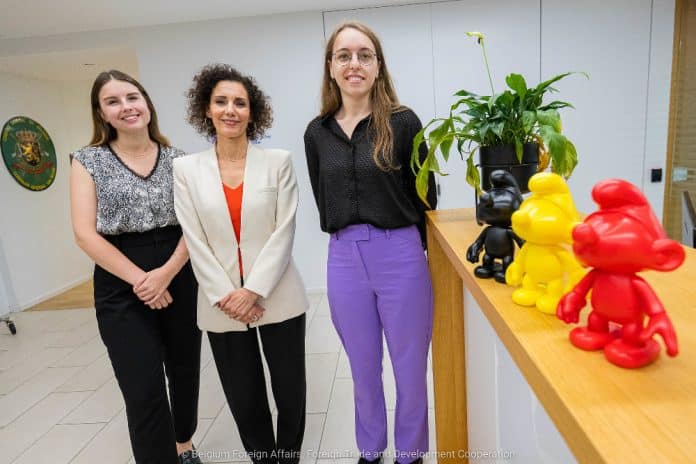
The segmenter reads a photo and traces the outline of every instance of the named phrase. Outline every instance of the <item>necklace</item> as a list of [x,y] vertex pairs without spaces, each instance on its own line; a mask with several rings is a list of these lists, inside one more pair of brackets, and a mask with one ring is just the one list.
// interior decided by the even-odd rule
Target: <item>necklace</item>
[[225,156],[223,156],[216,150],[216,154],[218,159],[222,161],[233,163],[236,163],[245,161],[246,157],[246,153],[242,156],[234,158]]
[[140,153],[131,153],[123,151],[116,143],[112,143],[112,148],[120,154],[124,155],[129,158],[136,159],[144,158],[149,155],[152,147],[151,142],[145,149],[145,150]]

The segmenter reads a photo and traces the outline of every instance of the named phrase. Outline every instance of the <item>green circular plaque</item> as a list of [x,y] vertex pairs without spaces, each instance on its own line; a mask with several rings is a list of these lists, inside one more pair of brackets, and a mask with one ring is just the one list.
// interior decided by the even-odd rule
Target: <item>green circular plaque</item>
[[0,145],[5,165],[16,181],[25,188],[35,191],[45,190],[53,183],[57,172],[55,148],[49,135],[41,125],[32,119],[24,116],[17,116],[8,120],[3,127],[0,137]]

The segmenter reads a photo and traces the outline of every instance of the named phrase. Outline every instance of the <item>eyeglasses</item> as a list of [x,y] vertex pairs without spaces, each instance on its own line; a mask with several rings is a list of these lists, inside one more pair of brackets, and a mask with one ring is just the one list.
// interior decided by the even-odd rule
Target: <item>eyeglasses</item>
[[[355,53],[357,56],[358,61],[361,66],[366,67],[371,65],[375,62],[377,55],[369,49],[361,49]],[[344,67],[348,65],[351,61],[354,54],[347,50],[341,50],[337,52],[332,54],[334,61],[340,66]]]

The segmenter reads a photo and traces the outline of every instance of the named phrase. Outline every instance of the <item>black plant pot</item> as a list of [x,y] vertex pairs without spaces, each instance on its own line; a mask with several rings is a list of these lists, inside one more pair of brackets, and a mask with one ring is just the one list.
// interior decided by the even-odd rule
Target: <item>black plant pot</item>
[[518,160],[513,145],[482,146],[479,150],[479,157],[480,161],[482,189],[486,191],[491,188],[490,175],[493,171],[500,169],[510,172],[515,179],[522,193],[529,193],[528,180],[537,172],[539,157],[539,147],[537,143],[526,143],[523,147],[523,156],[521,164]]

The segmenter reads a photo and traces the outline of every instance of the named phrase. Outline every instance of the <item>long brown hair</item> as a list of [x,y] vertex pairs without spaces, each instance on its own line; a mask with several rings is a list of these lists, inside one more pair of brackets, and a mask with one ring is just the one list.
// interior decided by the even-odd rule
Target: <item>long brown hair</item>
[[327,41],[325,51],[324,72],[321,95],[321,105],[320,116],[330,115],[338,111],[342,104],[342,99],[339,87],[330,75],[330,64],[332,59],[333,47],[338,34],[346,28],[352,28],[366,35],[374,45],[377,59],[378,73],[371,90],[370,97],[372,108],[372,114],[369,128],[374,137],[373,159],[378,167],[383,170],[397,169],[399,167],[394,165],[393,146],[393,133],[390,122],[391,113],[404,108],[399,103],[393,84],[386,65],[381,44],[375,33],[362,23],[354,21],[341,23],[333,32]]
[[96,146],[107,144],[117,138],[117,133],[115,129],[103,119],[100,110],[99,93],[104,85],[112,80],[116,80],[126,82],[134,85],[143,96],[146,101],[150,114],[150,121],[148,125],[149,138],[163,146],[169,146],[170,144],[167,138],[161,134],[158,125],[158,120],[154,106],[148,94],[139,82],[127,74],[117,70],[108,70],[100,73],[94,81],[91,91],[91,103],[93,127],[93,134],[89,145]]

